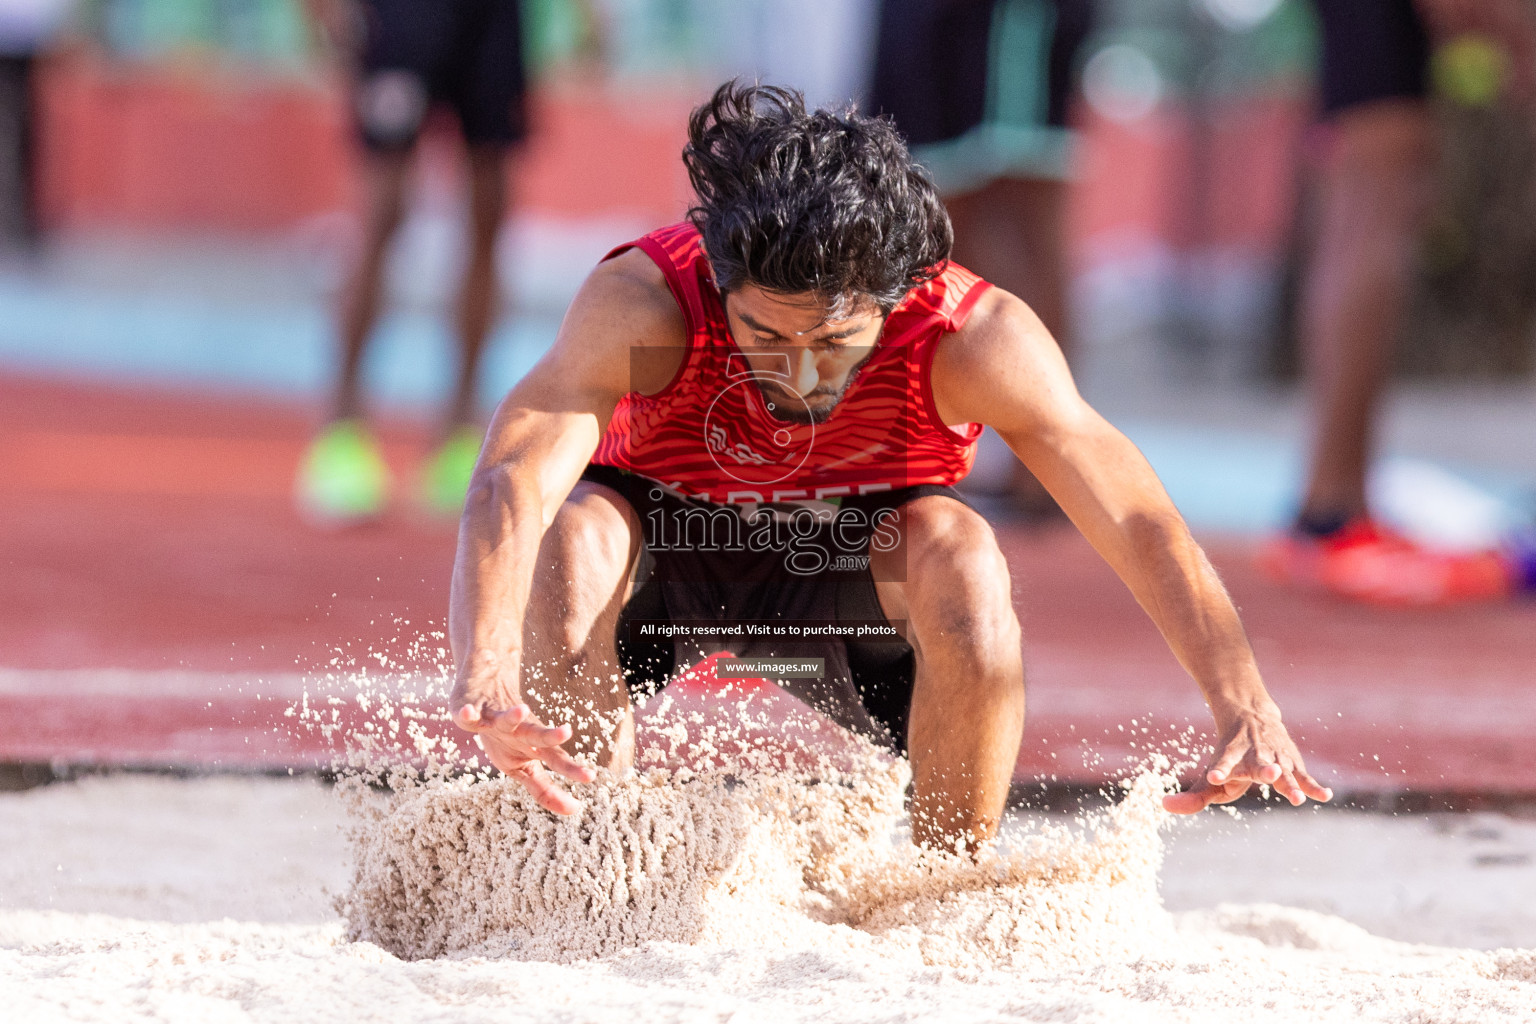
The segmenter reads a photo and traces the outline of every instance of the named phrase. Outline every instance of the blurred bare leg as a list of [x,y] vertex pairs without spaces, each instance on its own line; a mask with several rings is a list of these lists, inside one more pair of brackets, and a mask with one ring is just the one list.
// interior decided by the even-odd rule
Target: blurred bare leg
[[496,247],[497,238],[507,207],[508,149],[502,146],[481,145],[471,147],[469,152],[470,186],[469,250],[459,297],[457,329],[459,346],[455,391],[449,410],[449,428],[477,423],[477,377],[485,342],[497,312],[499,288]]
[[1058,341],[1067,349],[1067,278],[1064,229],[1067,184],[1049,179],[1008,178],[996,180],[974,191],[949,197],[946,202],[955,230],[954,259],[1027,302]]
[[342,359],[333,402],[333,417],[337,419],[351,418],[361,414],[359,378],[363,354],[378,319],[383,289],[383,277],[390,244],[402,220],[406,181],[410,163],[410,152],[370,152],[364,155],[364,231],[362,245],[343,292],[340,313]]
[[[998,179],[976,190],[949,198],[946,203],[955,229],[954,259],[993,283],[1026,301],[1067,353],[1071,353],[1068,331],[1068,277],[1065,236],[1066,183],[1055,180],[1032,178]],[[1042,517],[1058,513],[1054,501],[1028,470],[1018,463],[1010,487],[1016,507],[1028,517]]]
[[1348,110],[1335,119],[1333,147],[1320,171],[1320,211],[1318,237],[1301,298],[1302,345],[1315,406],[1312,459],[1302,514],[1309,518],[1350,517],[1366,512],[1365,482],[1379,403],[1408,296],[1416,239],[1428,205],[1433,147],[1429,116],[1423,102],[1387,99]]

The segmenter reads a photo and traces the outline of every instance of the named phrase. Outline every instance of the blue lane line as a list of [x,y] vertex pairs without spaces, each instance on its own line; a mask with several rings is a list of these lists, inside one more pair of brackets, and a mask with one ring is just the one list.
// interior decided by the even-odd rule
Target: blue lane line
[[[241,307],[155,295],[139,296],[47,287],[0,277],[0,366],[229,393],[319,400],[329,391],[336,359],[330,314],[317,306]],[[419,313],[397,313],[386,316],[364,362],[365,383],[370,396],[389,406],[428,410],[446,399],[452,382],[451,340],[443,318]],[[555,324],[546,318],[505,320],[488,342],[482,385],[483,398],[491,404],[531,367],[553,339]]]
[[[1132,419],[1117,424],[1147,457],[1187,521],[1197,529],[1247,535],[1264,534],[1283,528],[1291,521],[1303,485],[1304,455],[1299,440],[1249,433]],[[1437,467],[1445,476],[1502,509],[1489,517],[1487,543],[1495,543],[1501,534],[1529,522],[1536,505],[1536,483],[1520,475],[1481,468],[1397,458],[1381,460],[1376,470],[1390,472],[1396,463],[1415,462]],[[1430,484],[1435,493],[1392,494],[1376,511],[1403,526],[1415,525],[1424,539],[1449,542],[1458,525],[1485,515],[1487,510],[1469,508],[1466,502],[1445,494],[1444,484]],[[1439,513],[1428,513],[1437,500],[1441,507]]]
[[1239,534],[1262,534],[1282,527],[1293,514],[1304,468],[1299,446],[1268,436],[1135,420],[1116,423],[1145,454],[1188,523],[1199,529]]

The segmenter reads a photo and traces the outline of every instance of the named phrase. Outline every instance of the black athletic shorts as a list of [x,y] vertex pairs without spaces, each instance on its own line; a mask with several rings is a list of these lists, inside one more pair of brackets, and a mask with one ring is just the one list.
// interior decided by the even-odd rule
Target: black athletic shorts
[[[868,559],[870,539],[902,504],[934,493],[963,501],[951,487],[925,485],[842,499],[819,514],[804,506],[724,506],[680,498],[648,478],[592,463],[581,479],[611,488],[630,503],[641,521],[645,544],[635,590],[621,613],[616,636],[621,667],[633,696],[651,696],[677,672],[722,649],[742,658],[821,658],[825,667],[821,677],[775,679],[778,686],[843,726],[903,753],[916,664],[912,648],[901,637],[862,639],[849,635],[787,640],[783,630],[833,626],[848,632],[865,625],[885,634],[891,630],[879,603]],[[728,637],[651,639],[657,627],[676,624],[743,630]],[[755,638],[745,632],[749,626],[763,626],[778,635]],[[754,532],[768,542],[752,543]]]
[[1325,116],[1371,101],[1400,98],[1417,99],[1426,95],[1430,40],[1413,0],[1314,0],[1321,32],[1320,101]]
[[465,141],[474,145],[512,145],[526,137],[526,77],[522,49],[522,3],[518,0],[364,0],[362,7],[366,24],[353,105],[357,128],[366,146],[383,151],[408,149],[418,138],[427,114],[433,105],[445,105],[456,113]]
[[943,192],[962,192],[1000,176],[1063,177],[1066,172],[1066,123],[1080,52],[1093,27],[1094,0],[882,0],[870,110],[891,116],[920,161],[930,168]]

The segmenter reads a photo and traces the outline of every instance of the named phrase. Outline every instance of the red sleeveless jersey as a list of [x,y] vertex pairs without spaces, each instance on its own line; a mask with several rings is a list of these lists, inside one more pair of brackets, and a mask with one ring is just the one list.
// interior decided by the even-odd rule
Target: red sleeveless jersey
[[944,335],[959,329],[989,284],[953,262],[940,276],[913,289],[888,317],[879,340],[828,418],[822,423],[789,422],[773,416],[746,359],[734,342],[697,229],[687,222],[656,231],[612,251],[606,259],[639,247],[661,268],[687,322],[687,342],[681,364],[669,385],[651,397],[631,391],[619,403],[591,461],[648,477],[685,496],[717,503],[813,502],[922,484],[951,485],[971,471],[981,424],[969,424],[958,430],[943,423],[935,408],[929,376],[933,352]]

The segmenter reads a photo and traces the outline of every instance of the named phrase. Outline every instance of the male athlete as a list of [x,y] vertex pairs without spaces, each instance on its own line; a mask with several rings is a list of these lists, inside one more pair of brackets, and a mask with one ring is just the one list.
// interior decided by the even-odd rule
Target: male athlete
[[[1140,452],[1079,398],[1057,345],[1026,304],[949,261],[952,228],[932,184],[889,123],[850,112],[807,111],[798,92],[728,83],[692,115],[684,156],[698,200],[688,220],[619,248],[592,273],[571,305],[553,348],[503,402],[492,423],[462,519],[449,622],[458,673],[451,706],[455,722],[475,734],[492,763],[527,787],[547,810],[568,815],[580,807],[553,777],[590,782],[595,772],[574,754],[621,772],[635,757],[631,696],[705,653],[816,655],[820,678],[785,680],[784,687],[847,727],[885,740],[911,758],[913,840],[946,848],[990,839],[1001,817],[1025,719],[1021,646],[1007,566],[988,524],[949,489],[968,471],[983,424],[1000,433],[1131,589],[1207,697],[1219,740],[1205,776],[1165,806],[1188,814],[1267,782],[1295,804],[1331,795],[1309,776],[1262,682],[1234,607]],[[657,625],[774,626],[815,633],[873,623],[899,627],[901,642],[843,636],[799,642],[743,634],[723,644],[653,643]]]

